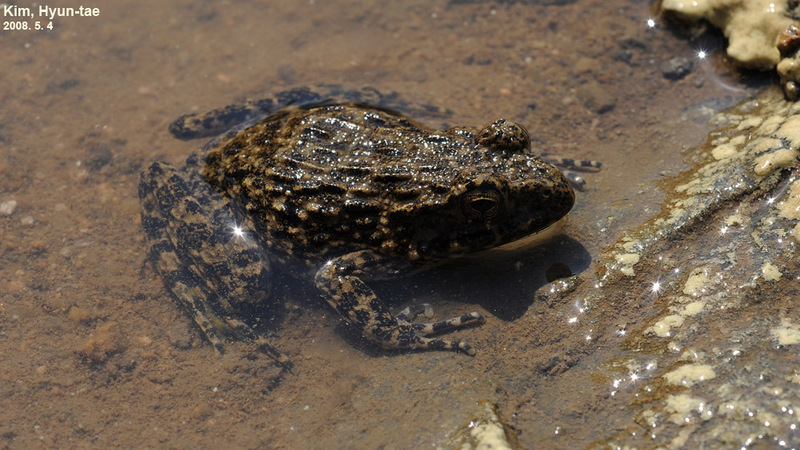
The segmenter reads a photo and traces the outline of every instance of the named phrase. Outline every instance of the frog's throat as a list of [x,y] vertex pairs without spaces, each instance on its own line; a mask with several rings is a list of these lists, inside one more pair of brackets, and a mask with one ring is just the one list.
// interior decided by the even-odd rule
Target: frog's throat
[[479,252],[474,256],[487,257],[491,257],[511,252],[514,252],[537,246],[561,234],[568,221],[568,216],[565,216],[541,231],[540,231],[511,242],[489,249]]

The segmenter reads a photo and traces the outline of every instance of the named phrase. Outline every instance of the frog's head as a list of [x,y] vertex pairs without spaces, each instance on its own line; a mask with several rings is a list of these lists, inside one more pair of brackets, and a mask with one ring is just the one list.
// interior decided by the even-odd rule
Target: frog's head
[[500,246],[543,231],[566,216],[574,205],[575,195],[569,183],[561,171],[530,151],[530,142],[527,131],[519,125],[501,119],[484,128],[476,137],[470,165],[463,165],[451,183],[446,197],[426,219],[418,222],[416,248],[421,257],[437,258],[456,253],[465,253]]
[[564,175],[555,167],[537,158],[521,168],[509,166],[505,173],[490,171],[482,173],[461,174],[452,187],[449,205],[452,230],[451,239],[468,252],[502,245],[544,230],[567,215],[574,205],[575,195]]

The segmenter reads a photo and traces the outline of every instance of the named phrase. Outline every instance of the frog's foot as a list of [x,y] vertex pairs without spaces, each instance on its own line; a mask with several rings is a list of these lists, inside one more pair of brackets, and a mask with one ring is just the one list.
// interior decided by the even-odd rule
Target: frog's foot
[[425,337],[427,336],[484,322],[484,317],[478,313],[471,313],[447,320],[431,323],[409,323],[409,319],[421,313],[432,312],[429,305],[420,305],[403,311],[397,316],[393,316],[389,310],[368,286],[359,278],[352,274],[361,272],[365,264],[370,265],[381,261],[380,257],[369,251],[362,251],[342,256],[325,264],[317,273],[315,281],[318,288],[325,293],[326,299],[335,310],[351,324],[359,329],[365,338],[387,349],[456,350],[461,351],[469,355],[475,355],[476,351],[466,342]]
[[288,371],[292,372],[294,365],[290,358],[271,344],[262,336],[254,330],[247,324],[240,320],[232,318],[227,318],[227,322],[231,330],[257,345],[260,352],[271,358]]
[[412,323],[411,325],[416,332],[426,336],[439,334],[444,332],[448,332],[457,329],[485,323],[485,319],[483,315],[477,312],[472,312],[463,315],[445,320],[429,323]]
[[[273,360],[288,371],[293,373],[293,369],[294,365],[290,358],[270,343],[261,335],[254,330],[247,324],[240,320],[232,318],[221,319],[212,313],[198,310],[194,310],[194,319],[207,339],[213,346],[217,354],[221,355],[225,353],[224,342],[218,332],[222,332],[240,341],[251,342],[256,345],[259,351]],[[196,299],[192,299],[191,305],[196,305]]]
[[221,355],[225,353],[223,340],[219,333],[226,334],[243,341],[250,341],[257,345],[259,351],[272,359],[291,373],[294,366],[289,357],[276,348],[244,322],[233,318],[221,319],[208,308],[209,300],[201,290],[189,286],[194,283],[187,281],[196,279],[196,275],[184,267],[175,266],[174,252],[165,251],[164,246],[171,247],[171,243],[166,240],[157,242],[151,247],[150,258],[154,262],[166,284],[170,286],[170,291],[185,310],[190,312],[202,333],[215,349],[216,353]]
[[417,316],[421,314],[425,317],[429,319],[434,318],[434,313],[433,309],[431,305],[427,303],[418,304],[407,307],[395,315],[395,317],[399,322],[410,322]]
[[593,160],[577,160],[547,153],[542,153],[542,159],[549,163],[561,168],[563,173],[572,186],[579,191],[584,191],[586,187],[586,180],[575,171],[586,172],[595,172],[600,170],[602,166],[601,162]]
[[[270,343],[262,336],[241,320],[229,318],[223,321],[215,316],[208,316],[201,311],[195,310],[195,315],[194,319],[207,339],[213,346],[217,354],[221,355],[225,353],[223,340],[219,335],[218,330],[232,336],[238,340],[245,341],[249,341],[255,344],[260,352],[272,359],[286,370],[292,372],[294,365],[290,358]],[[212,321],[218,323],[213,325]]]
[[150,257],[163,278],[166,285],[170,286],[170,291],[183,307],[192,314],[194,320],[206,338],[220,355],[225,353],[223,340],[220,336],[220,332],[227,334],[244,341],[250,341],[257,345],[259,351],[272,359],[291,373],[294,365],[288,357],[245,323],[239,320],[230,318],[223,320],[216,315],[207,307],[209,300],[202,291],[190,285],[197,285],[197,280],[193,284],[190,280],[196,280],[195,274],[186,268],[176,264],[177,258],[175,254],[171,244],[168,240],[164,239],[153,243],[150,250]]
[[[406,349],[429,350],[454,350],[463,352],[471,356],[476,355],[476,350],[464,341],[456,340],[449,340],[425,337],[425,333],[418,331],[417,326],[434,325],[436,324],[418,324],[396,323],[392,326],[388,327],[378,327],[369,331],[365,331],[364,335],[370,340],[377,343],[386,349]],[[478,323],[483,322],[483,317],[481,316],[480,322],[472,321],[472,323]],[[436,323],[450,322],[448,321],[443,321]]]
[[407,323],[411,325],[417,333],[427,336],[433,335],[475,325],[482,324],[485,320],[484,316],[477,312],[473,312],[445,320],[429,323],[410,323],[416,316],[422,315],[428,319],[434,318],[433,308],[430,304],[424,303],[407,307],[394,316],[399,323]]

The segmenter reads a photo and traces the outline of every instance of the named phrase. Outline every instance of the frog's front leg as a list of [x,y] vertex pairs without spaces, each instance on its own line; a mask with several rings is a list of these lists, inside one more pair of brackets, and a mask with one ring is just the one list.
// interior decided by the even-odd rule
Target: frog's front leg
[[329,261],[317,272],[315,280],[317,287],[323,291],[329,304],[351,324],[359,328],[365,338],[389,349],[461,350],[471,356],[477,352],[465,341],[453,341],[426,337],[426,336],[485,322],[484,317],[480,313],[474,312],[446,320],[432,323],[409,323],[410,317],[428,309],[423,305],[413,312],[406,311],[394,317],[386,306],[359,276],[385,269],[389,261],[384,257],[369,250],[364,250],[347,254]]

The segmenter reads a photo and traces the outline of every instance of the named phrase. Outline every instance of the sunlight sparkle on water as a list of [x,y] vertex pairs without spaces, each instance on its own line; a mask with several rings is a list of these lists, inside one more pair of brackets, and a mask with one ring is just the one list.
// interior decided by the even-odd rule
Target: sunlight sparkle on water
[[656,24],[655,20],[652,18],[648,18],[646,22],[647,26],[650,28],[655,28]]
[[235,223],[228,226],[230,232],[235,238],[245,240],[243,239],[247,239],[247,234],[241,225]]
[[661,287],[661,285],[659,281],[655,281],[652,285],[652,286],[651,290],[655,293],[657,293],[660,291]]

